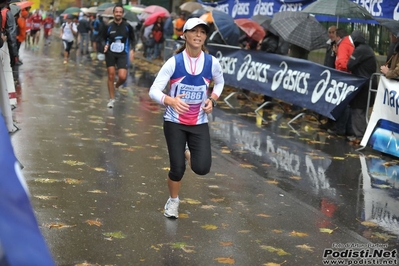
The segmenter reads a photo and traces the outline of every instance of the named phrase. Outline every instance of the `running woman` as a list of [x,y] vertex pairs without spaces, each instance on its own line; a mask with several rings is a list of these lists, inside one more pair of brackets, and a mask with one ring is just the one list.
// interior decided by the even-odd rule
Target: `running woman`
[[[108,80],[107,82],[109,95],[110,99],[107,105],[108,108],[113,108],[115,100],[115,89],[122,85],[126,81],[128,65],[129,65],[129,52],[130,46],[134,47],[135,37],[134,31],[131,25],[122,19],[124,12],[123,6],[120,4],[116,4],[113,10],[114,19],[106,28],[103,32],[105,41],[104,53],[106,58],[106,63],[108,75]],[[114,83],[116,71],[115,66],[118,68],[118,79],[115,85]]]
[[31,21],[32,22],[31,29],[32,45],[32,49],[38,49],[39,40],[40,36],[40,31],[43,21],[42,17],[39,12],[38,8],[32,16]]
[[75,37],[73,36],[77,34],[77,29],[76,24],[72,23],[73,15],[69,14],[68,14],[66,19],[67,21],[61,25],[61,38],[63,42],[64,46],[64,64],[67,64],[69,59],[70,51],[73,45]]
[[[208,116],[216,105],[216,101],[223,91],[224,81],[222,69],[217,59],[207,53],[204,44],[209,28],[205,22],[198,18],[191,18],[184,24],[182,37],[185,41],[183,46],[177,50],[175,55],[163,65],[150,89],[149,95],[155,101],[166,106],[163,128],[168,150],[170,162],[170,170],[168,174],[167,182],[170,196],[164,207],[164,216],[171,218],[178,218],[179,194],[181,183],[186,167],[186,159],[194,172],[199,175],[205,175],[209,173],[211,165],[211,154],[210,137],[208,123]],[[212,79],[215,87],[209,97],[209,85]],[[167,95],[162,92],[170,81],[170,89]],[[189,152],[185,147],[187,142]]]
[[44,20],[43,22],[44,26],[44,37],[45,41],[44,45],[46,46],[51,44],[51,33],[54,26],[54,20],[52,14],[49,14]]

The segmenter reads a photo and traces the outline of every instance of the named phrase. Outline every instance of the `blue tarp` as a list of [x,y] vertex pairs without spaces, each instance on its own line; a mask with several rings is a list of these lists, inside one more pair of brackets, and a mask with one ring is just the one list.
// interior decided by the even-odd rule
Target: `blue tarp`
[[19,266],[25,265],[34,266],[50,266],[55,265],[38,226],[27,192],[27,187],[21,172],[19,163],[16,158],[11,144],[10,137],[0,110],[0,241],[4,255],[3,259],[0,254],[0,265]]

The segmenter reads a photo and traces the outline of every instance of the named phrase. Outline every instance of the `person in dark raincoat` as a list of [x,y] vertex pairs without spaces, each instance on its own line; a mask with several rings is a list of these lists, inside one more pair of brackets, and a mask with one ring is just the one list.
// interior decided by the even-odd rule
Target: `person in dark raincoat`
[[[354,138],[349,137],[349,141],[360,142],[365,132],[367,126],[366,121],[366,112],[367,106],[369,85],[372,74],[376,72],[377,63],[374,51],[370,46],[366,44],[364,35],[360,30],[354,30],[351,35],[355,48],[347,64],[347,69],[357,76],[366,78],[369,80],[359,87],[359,91],[355,97],[350,101],[352,128],[355,134]],[[373,85],[377,82],[373,80]]]

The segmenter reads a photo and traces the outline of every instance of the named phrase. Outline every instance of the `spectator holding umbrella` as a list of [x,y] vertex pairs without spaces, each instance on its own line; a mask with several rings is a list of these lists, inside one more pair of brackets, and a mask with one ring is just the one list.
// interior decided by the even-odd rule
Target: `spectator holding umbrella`
[[161,51],[164,40],[163,31],[164,27],[163,26],[163,18],[159,16],[154,24],[154,25],[152,29],[152,33],[154,40],[154,46],[153,59],[161,59]]
[[399,42],[398,40],[399,36],[399,32],[398,35],[391,34],[391,42],[395,44],[393,47],[393,49],[392,53],[386,63],[386,64],[380,67],[380,72],[386,76],[388,78],[399,78]]

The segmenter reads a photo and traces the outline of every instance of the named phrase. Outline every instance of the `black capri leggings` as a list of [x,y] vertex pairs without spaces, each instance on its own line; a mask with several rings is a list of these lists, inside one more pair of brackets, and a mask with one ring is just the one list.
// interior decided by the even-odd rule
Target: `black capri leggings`
[[164,133],[167,144],[170,162],[169,178],[173,181],[180,181],[184,174],[186,168],[185,159],[185,154],[184,156],[186,142],[187,142],[191,155],[191,168],[197,175],[205,175],[209,173],[212,160],[211,156],[210,137],[208,124],[203,124],[191,126],[184,125],[166,121],[164,123]]

